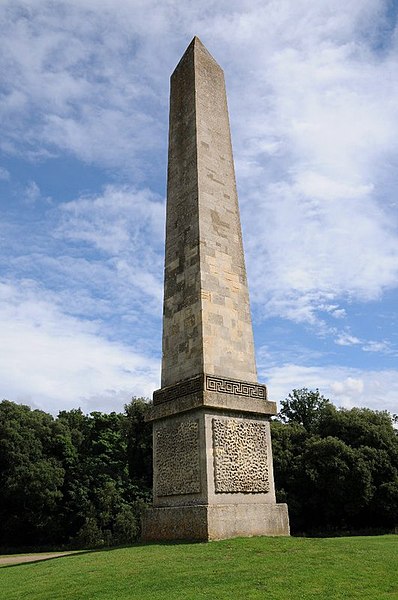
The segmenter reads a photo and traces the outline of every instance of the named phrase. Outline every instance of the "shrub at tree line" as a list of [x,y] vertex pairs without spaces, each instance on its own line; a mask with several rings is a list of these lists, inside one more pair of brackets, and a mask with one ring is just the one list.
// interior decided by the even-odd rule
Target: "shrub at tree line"
[[[149,402],[142,398],[133,398],[122,414],[93,412],[85,416],[81,410],[61,411],[56,419],[47,413],[5,400],[0,403],[0,546],[12,548],[64,545],[75,547],[88,547],[130,543],[139,537],[139,514],[143,506],[151,500],[152,456],[151,425],[143,421]],[[278,502],[288,502],[292,532],[310,534],[370,530],[389,531],[398,525],[398,437],[390,413],[366,409],[338,409],[320,394],[303,388],[292,392],[282,404],[281,410],[272,427],[275,478]]]

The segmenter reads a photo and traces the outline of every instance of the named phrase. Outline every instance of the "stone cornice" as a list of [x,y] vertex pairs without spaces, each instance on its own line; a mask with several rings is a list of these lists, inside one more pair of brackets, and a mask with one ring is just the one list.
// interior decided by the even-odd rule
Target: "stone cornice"
[[266,385],[207,374],[201,374],[172,386],[165,387],[155,391],[153,395],[153,406],[149,412],[147,420],[151,421],[171,416],[200,408],[204,408],[262,415],[276,415],[276,404],[267,400],[267,390]]

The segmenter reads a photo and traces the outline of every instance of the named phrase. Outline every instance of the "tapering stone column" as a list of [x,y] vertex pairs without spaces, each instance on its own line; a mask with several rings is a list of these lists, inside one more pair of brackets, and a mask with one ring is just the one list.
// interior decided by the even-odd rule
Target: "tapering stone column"
[[196,36],[187,49],[171,78],[163,334],[162,387],[152,395],[154,405],[149,416],[153,423],[154,449],[154,506],[143,514],[143,539],[150,540],[196,539],[205,540],[249,535],[289,535],[287,506],[275,502],[269,418],[276,413],[275,403],[268,401],[266,386],[258,383],[232,151],[224,78],[222,70]]

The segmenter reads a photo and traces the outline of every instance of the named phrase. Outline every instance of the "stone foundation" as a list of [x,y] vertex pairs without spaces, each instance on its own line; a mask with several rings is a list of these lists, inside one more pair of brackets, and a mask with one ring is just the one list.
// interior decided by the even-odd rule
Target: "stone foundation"
[[203,505],[151,508],[146,509],[142,516],[142,541],[158,541],[189,540],[204,541],[224,539],[235,537],[266,536],[286,536],[290,535],[289,528],[288,508],[286,504],[220,504],[216,505]]

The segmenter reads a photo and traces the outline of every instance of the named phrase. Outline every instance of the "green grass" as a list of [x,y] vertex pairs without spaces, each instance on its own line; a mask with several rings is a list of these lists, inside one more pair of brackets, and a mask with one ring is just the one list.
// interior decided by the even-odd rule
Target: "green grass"
[[139,545],[127,548],[72,555],[40,562],[15,566],[3,566],[0,570],[0,600],[125,600],[197,600],[201,599],[222,600],[259,599],[270,600],[289,599],[353,599],[398,600],[398,536],[380,536],[325,539],[297,538],[261,538],[239,539],[199,544]]

